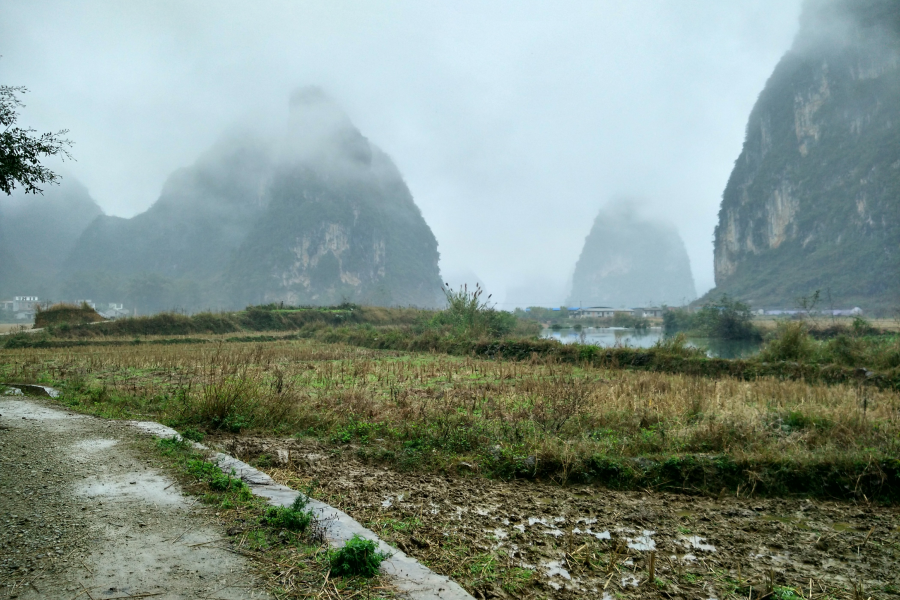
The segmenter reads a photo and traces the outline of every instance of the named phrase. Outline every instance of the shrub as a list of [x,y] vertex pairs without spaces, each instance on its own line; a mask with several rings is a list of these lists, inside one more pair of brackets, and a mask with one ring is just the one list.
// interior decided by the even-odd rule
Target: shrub
[[663,327],[666,335],[673,335],[676,333],[694,330],[696,326],[695,314],[686,309],[680,308],[672,308],[664,312],[663,317]]
[[290,507],[269,507],[261,519],[261,523],[277,528],[303,532],[308,529],[313,519],[313,515],[311,511],[306,508],[308,504],[308,497],[301,493],[299,494]]
[[811,337],[804,323],[800,322],[780,323],[775,334],[761,350],[758,356],[759,360],[766,362],[790,361],[803,362],[810,362],[816,357],[816,343]]
[[206,434],[190,427],[181,432],[181,436],[185,439],[194,442],[198,443],[202,441]]
[[733,299],[726,295],[722,295],[718,300],[710,301],[694,314],[684,309],[674,309],[666,311],[663,318],[665,334],[673,334],[679,331],[686,331],[701,337],[724,339],[759,339],[760,335],[757,329],[752,325],[752,316],[749,305]]
[[482,337],[500,337],[511,332],[517,326],[517,318],[511,313],[494,309],[489,303],[490,295],[482,301],[483,291],[478,284],[473,291],[469,291],[467,285],[463,285],[458,290],[454,290],[448,286],[443,288],[448,305],[446,309],[436,314],[432,320],[432,326],[449,326],[457,336],[477,338]]
[[748,305],[724,295],[717,301],[713,301],[703,306],[697,314],[698,327],[707,337],[726,339],[756,339],[760,335],[751,323],[752,316]]
[[706,353],[702,349],[694,347],[688,345],[688,340],[684,333],[680,332],[674,335],[662,338],[654,344],[653,349],[666,354],[670,355],[686,357],[705,357]]
[[341,576],[355,576],[372,577],[377,573],[382,561],[390,555],[377,551],[377,546],[374,541],[365,539],[358,535],[354,535],[342,548],[332,552],[330,559],[332,573]]
[[190,474],[207,483],[211,489],[221,492],[232,491],[240,492],[243,495],[249,496],[250,492],[245,483],[239,479],[224,473],[215,465],[204,460],[192,459],[187,463],[187,469]]
[[205,425],[235,433],[252,425],[257,408],[256,391],[254,384],[250,379],[244,376],[231,376],[204,386],[201,397],[192,407],[192,417]]

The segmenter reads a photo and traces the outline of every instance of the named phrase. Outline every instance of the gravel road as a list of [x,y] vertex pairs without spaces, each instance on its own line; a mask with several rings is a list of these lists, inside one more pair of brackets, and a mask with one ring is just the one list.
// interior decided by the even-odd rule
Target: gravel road
[[0,397],[0,598],[90,600],[121,598],[213,598],[224,600],[269,597],[249,571],[246,560],[217,546],[215,542],[225,537],[205,509],[183,493],[178,484],[167,476],[159,459],[138,432],[126,424],[74,414],[38,398]]

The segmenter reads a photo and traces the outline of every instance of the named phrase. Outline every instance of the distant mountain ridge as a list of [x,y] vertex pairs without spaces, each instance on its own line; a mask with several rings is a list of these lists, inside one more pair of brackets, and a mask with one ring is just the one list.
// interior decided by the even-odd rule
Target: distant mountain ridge
[[883,311],[900,307],[900,3],[895,0],[825,0],[805,3],[795,42],[776,67],[750,114],[744,146],[724,191],[714,243],[716,288],[709,294],[730,293],[758,307],[794,307],[798,298],[819,291],[838,307],[858,306]]
[[[176,171],[167,181],[158,200],[145,212],[130,219],[101,216],[84,231],[64,266],[67,273],[78,274],[68,288],[97,297],[117,293],[144,297],[142,311],[162,310],[176,305],[195,310],[207,307],[237,308],[248,303],[333,304],[348,301],[370,304],[436,306],[441,298],[437,243],[392,159],[364,138],[341,109],[318,88],[304,88],[291,96],[289,120],[279,139],[266,139],[250,134],[230,136],[217,143],[192,166]],[[124,285],[121,280],[138,275],[145,278]]]
[[56,294],[59,273],[82,233],[102,212],[85,187],[69,175],[64,175],[60,185],[46,185],[43,194],[25,194],[17,191],[11,197],[0,197],[0,295],[35,295],[46,297]]

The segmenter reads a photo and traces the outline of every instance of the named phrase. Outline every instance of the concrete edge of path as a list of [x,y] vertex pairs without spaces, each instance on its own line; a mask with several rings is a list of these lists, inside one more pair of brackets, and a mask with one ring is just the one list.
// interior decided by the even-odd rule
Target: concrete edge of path
[[[411,598],[419,600],[474,600],[472,596],[450,578],[435,573],[412,557],[390,546],[370,530],[342,511],[320,501],[310,499],[308,505],[323,526],[326,538],[331,546],[338,547],[355,535],[374,541],[378,544],[379,550],[390,555],[381,565],[381,571],[392,579],[392,583]],[[216,452],[212,459],[224,473],[237,476],[246,483],[254,495],[267,499],[271,505],[289,507],[300,494],[288,487],[277,484],[266,474],[249,465],[226,454]],[[159,423],[146,421],[130,421],[129,424],[142,431],[163,438],[182,438],[178,432]],[[210,450],[207,446],[192,441],[195,449]]]

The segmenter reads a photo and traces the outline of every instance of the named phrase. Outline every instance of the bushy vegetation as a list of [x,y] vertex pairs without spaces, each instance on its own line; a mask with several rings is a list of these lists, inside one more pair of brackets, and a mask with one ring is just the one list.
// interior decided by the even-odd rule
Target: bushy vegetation
[[35,315],[35,319],[34,328],[41,328],[62,325],[82,325],[100,322],[106,320],[85,302],[80,305],[62,303],[58,303],[46,309],[37,308]]
[[467,285],[463,285],[457,290],[447,287],[443,288],[448,307],[436,313],[431,322],[432,326],[438,328],[446,327],[455,336],[461,338],[472,338],[476,339],[486,337],[493,338],[505,336],[515,329],[517,321],[516,316],[511,313],[497,310],[489,303],[490,295],[483,299],[484,291],[478,285],[470,292]]
[[781,323],[770,337],[756,358],[762,362],[780,362],[789,361],[807,364],[836,365],[882,371],[889,371],[900,368],[900,335],[871,335],[872,328],[863,319],[856,319],[849,331],[843,331],[825,339],[816,339],[809,324],[802,321]]
[[200,458],[188,460],[186,467],[186,471],[201,481],[205,482],[212,490],[220,492],[237,492],[243,497],[249,498],[250,494],[249,488],[246,485],[240,478],[234,477],[223,472],[215,465]]
[[118,319],[89,327],[63,324],[52,327],[49,333],[55,337],[68,338],[85,338],[135,336],[158,336],[237,333],[251,331],[296,331],[305,327],[323,325],[365,324],[375,326],[390,326],[412,325],[430,317],[434,312],[411,308],[389,308],[362,306],[347,303],[336,306],[328,307],[299,307],[276,305],[251,306],[240,312],[200,313],[191,316],[175,313],[162,313],[150,316]]
[[319,330],[347,327],[359,327],[365,329],[389,328],[411,338],[419,335],[434,336],[458,340],[464,339],[501,338],[510,334],[525,335],[537,335],[541,329],[537,324],[519,321],[512,313],[497,310],[482,299],[482,290],[469,291],[464,288],[457,291],[445,290],[448,307],[441,311],[412,308],[390,308],[355,305],[348,303],[330,307],[297,307],[275,304],[247,307],[243,312],[201,313],[191,316],[174,313],[161,313],[153,316],[118,319],[91,326],[64,322],[50,326],[47,335],[55,339],[84,339],[153,336],[177,336],[258,332],[298,332],[308,334]]
[[302,532],[306,531],[310,526],[313,520],[313,514],[307,507],[309,501],[308,497],[303,494],[299,494],[290,507],[285,507],[280,506],[274,507],[269,507],[261,519],[261,522],[274,528]]
[[157,446],[164,458],[170,463],[187,492],[196,495],[199,501],[215,510],[215,519],[221,522],[226,533],[232,539],[228,550],[255,559],[255,565],[290,564],[290,569],[257,569],[257,573],[274,596],[290,598],[313,597],[322,592],[322,582],[329,582],[332,598],[355,598],[365,591],[366,597],[377,598],[392,597],[392,595],[378,593],[375,588],[380,585],[380,580],[366,577],[329,578],[331,567],[329,550],[321,529],[306,506],[307,496],[302,494],[290,507],[273,507],[268,505],[265,499],[253,495],[245,484],[238,479],[224,474],[207,460],[206,456],[182,438],[158,439]]
[[389,557],[388,553],[378,552],[376,542],[354,535],[344,546],[332,552],[330,556],[331,571],[336,576],[356,576],[371,577],[377,574],[380,566],[384,559]]
[[[444,312],[345,306],[328,309],[314,308],[253,307],[243,313],[225,313],[221,315],[163,315],[71,328],[64,325],[43,333],[9,335],[4,342],[5,349],[36,348],[61,348],[151,345],[172,346],[257,342],[275,343],[293,340],[314,340],[331,343],[341,343],[381,350],[431,352],[516,360],[550,360],[570,364],[590,363],[597,366],[715,377],[735,377],[748,380],[769,376],[835,383],[857,382],[881,388],[900,388],[900,371],[893,367],[896,351],[890,335],[837,337],[829,343],[834,352],[822,354],[815,361],[804,358],[790,360],[767,354],[765,358],[729,359],[710,358],[701,350],[689,347],[685,339],[670,336],[660,344],[648,349],[626,347],[602,348],[592,345],[562,344],[554,340],[536,338],[539,326],[533,322],[518,320],[509,334],[491,333],[491,327],[508,319],[510,314],[486,309],[472,316],[464,303],[456,309],[449,308]],[[222,334],[218,337],[117,337],[107,333],[96,338],[94,332],[115,324],[115,331],[185,331],[194,328],[227,329],[224,325],[235,325],[242,319],[251,320],[258,327],[279,327],[279,335]],[[217,401],[206,405],[204,419],[214,420],[222,429],[240,431],[245,424],[231,416],[231,408],[220,401],[229,396],[235,406],[246,402],[239,388],[228,394],[228,386],[213,394]],[[861,379],[856,366],[881,371]],[[860,359],[860,343],[868,349]]]
[[726,295],[722,295],[718,300],[714,300],[705,304],[698,310],[693,312],[688,309],[670,309],[665,312],[663,321],[665,334],[673,334],[679,332],[684,332],[697,337],[737,340],[744,339],[758,339],[762,336],[752,322],[752,316],[749,305],[745,304]]
[[616,313],[611,317],[572,317],[572,311],[564,307],[557,310],[541,307],[529,307],[527,311],[517,307],[513,313],[517,318],[523,321],[535,321],[549,326],[554,329],[559,329],[570,327],[577,329],[587,327],[620,327],[644,330],[650,328],[650,319],[639,317],[623,312]]

